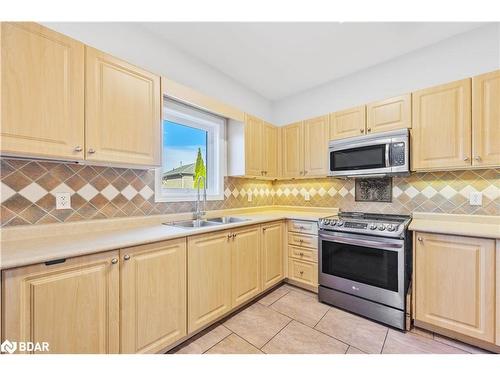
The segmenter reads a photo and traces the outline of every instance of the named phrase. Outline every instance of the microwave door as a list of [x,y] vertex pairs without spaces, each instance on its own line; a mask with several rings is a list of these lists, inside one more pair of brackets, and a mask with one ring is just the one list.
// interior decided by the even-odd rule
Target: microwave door
[[333,176],[358,175],[373,173],[387,173],[391,172],[388,144],[376,144],[374,145],[364,146],[335,150],[330,149],[330,174]]

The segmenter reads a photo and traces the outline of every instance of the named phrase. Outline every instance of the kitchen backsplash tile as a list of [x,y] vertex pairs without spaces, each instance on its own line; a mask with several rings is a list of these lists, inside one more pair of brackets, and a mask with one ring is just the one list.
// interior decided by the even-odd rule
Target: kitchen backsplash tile
[[[70,163],[0,158],[1,200],[1,226],[66,222],[93,219],[161,214],[194,211],[194,202],[156,203],[154,199],[154,171],[83,165]],[[366,202],[356,202],[354,198],[355,190],[354,181],[329,178],[279,181],[275,182],[226,177],[224,181],[224,200],[207,202],[208,210],[270,205],[285,205],[335,207],[345,210],[391,213],[408,213],[415,211],[500,215],[500,169],[489,170],[417,173],[407,177],[394,177],[392,191],[392,203]],[[72,209],[56,210],[54,192],[70,191]],[[467,197],[471,191],[483,192],[483,206],[469,206]],[[252,195],[252,201],[248,202],[249,191]],[[307,192],[311,200],[304,200]]]

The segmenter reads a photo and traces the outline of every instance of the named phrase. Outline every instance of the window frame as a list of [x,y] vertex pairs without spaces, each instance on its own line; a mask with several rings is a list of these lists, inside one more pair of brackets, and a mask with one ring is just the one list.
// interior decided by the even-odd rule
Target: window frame
[[178,101],[168,97],[164,97],[162,110],[161,139],[161,166],[155,169],[155,202],[177,202],[196,201],[197,197],[197,190],[184,188],[164,188],[162,185],[164,144],[163,146],[164,121],[169,121],[202,130],[207,131],[207,147],[206,162],[208,186],[207,193],[207,200],[224,200],[224,177],[226,173],[226,143],[225,138],[227,123],[226,119],[193,106]]

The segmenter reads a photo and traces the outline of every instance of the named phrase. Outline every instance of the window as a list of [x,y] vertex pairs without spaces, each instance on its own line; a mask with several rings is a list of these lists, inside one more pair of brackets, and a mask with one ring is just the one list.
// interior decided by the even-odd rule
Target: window
[[156,170],[156,201],[191,201],[196,199],[197,187],[197,181],[200,181],[200,188],[203,188],[203,178],[199,179],[199,175],[205,177],[207,192],[207,200],[223,200],[223,178],[225,171],[225,149],[224,145],[225,119],[168,98],[164,100],[162,138],[162,166]]

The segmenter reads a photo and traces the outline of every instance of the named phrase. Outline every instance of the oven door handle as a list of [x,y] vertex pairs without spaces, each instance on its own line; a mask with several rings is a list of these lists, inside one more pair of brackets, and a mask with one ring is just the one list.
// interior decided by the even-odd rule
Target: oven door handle
[[347,238],[343,238],[336,236],[332,236],[320,234],[320,239],[324,239],[329,240],[340,243],[372,247],[380,247],[394,249],[399,249],[403,248],[404,244],[387,242],[379,241],[373,241],[361,239]]

